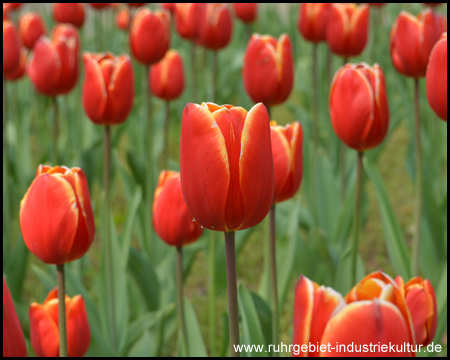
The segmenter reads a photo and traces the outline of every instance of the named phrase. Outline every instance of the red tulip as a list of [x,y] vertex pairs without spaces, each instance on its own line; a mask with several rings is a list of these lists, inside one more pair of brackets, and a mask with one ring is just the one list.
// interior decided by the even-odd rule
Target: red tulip
[[198,40],[201,45],[209,49],[216,51],[226,46],[229,42],[231,38],[233,27],[233,22],[227,6],[220,3],[207,3],[201,21],[200,35]]
[[53,16],[56,22],[61,23],[69,23],[79,28],[83,25],[85,16],[84,12],[84,8],[82,3],[54,3],[53,8]]
[[148,3],[128,3],[126,4],[130,7],[134,7],[137,8],[142,6]]
[[278,126],[275,121],[271,121],[271,140],[274,165],[275,179],[275,190],[273,203],[278,203],[289,199],[294,196],[301,184],[303,173],[303,131],[299,122],[295,122],[291,125],[287,125],[286,127]]
[[62,24],[57,26],[53,29],[51,42],[47,37],[41,37],[35,44],[27,69],[29,77],[38,91],[48,96],[54,96],[66,94],[72,90],[77,83],[79,71],[78,58],[79,38],[78,31],[71,24]]
[[169,245],[179,247],[190,244],[196,240],[201,236],[203,231],[200,225],[195,221],[193,221],[193,217],[189,211],[184,200],[181,185],[180,175],[178,172],[166,171],[162,171],[159,178],[157,187],[155,191],[153,203],[153,224],[155,231],[161,239]]
[[169,47],[170,43],[170,14],[164,10],[151,12],[153,11],[143,8],[137,11],[131,24],[130,33],[130,46],[134,57],[141,63],[148,66],[158,62],[163,58]]
[[4,74],[5,78],[9,81],[13,81],[18,80],[23,77],[25,73],[27,57],[28,53],[26,49],[27,48],[22,47],[20,50],[20,56],[19,65],[14,71]]
[[365,47],[367,42],[369,22],[369,9],[368,5],[357,6],[354,4],[346,4],[334,3],[330,9],[328,19],[326,34],[328,44],[332,52],[345,58],[356,56],[362,53]]
[[22,3],[6,3],[6,6],[7,4],[10,8],[11,9],[15,10],[19,9],[22,5]]
[[377,63],[371,68],[367,64],[362,63],[358,64],[347,64],[339,69],[334,78],[331,86],[329,104],[332,123],[334,129],[337,135],[347,146],[360,152],[372,149],[380,144],[384,139],[389,128],[389,109],[386,92],[385,78],[382,70]]
[[88,186],[85,174],[80,168],[52,167],[40,165],[36,173],[36,177],[22,200],[20,206],[20,225],[25,243],[30,251],[42,261],[46,263],[59,265],[79,259],[85,254],[91,245],[95,234],[95,227]]
[[254,226],[263,220],[268,213],[272,204],[274,191],[274,176],[268,112],[263,104],[257,104],[248,113],[245,109],[228,105],[220,106],[210,103],[200,105],[188,103],[183,114],[180,144],[180,155],[181,183],[186,204],[197,222],[204,227],[218,231],[232,231],[241,230]]
[[120,30],[127,31],[129,30],[129,28],[131,20],[130,12],[128,8],[124,8],[120,10],[119,10],[116,15],[116,25]]
[[27,350],[24,335],[13,303],[9,289],[3,277],[3,357],[27,357]]
[[175,13],[176,17],[176,29],[179,35],[185,39],[190,40],[196,40],[200,32],[202,15],[204,10],[205,4],[199,3],[176,3],[176,9]]
[[248,24],[253,22],[256,20],[257,14],[258,3],[233,3],[233,6],[236,17],[237,17],[243,22]]
[[28,49],[32,49],[35,43],[41,36],[46,34],[47,30],[45,25],[39,13],[26,13],[21,16],[19,27],[21,36],[23,43]]
[[103,54],[95,54],[85,53],[83,57],[85,68],[85,77],[83,85],[83,106],[88,117],[95,123],[99,125],[116,125],[124,122],[132,110],[134,98],[134,74],[132,64],[130,58],[125,54],[116,57],[109,53]]
[[326,41],[326,35],[328,16],[329,11],[332,5],[331,3],[303,3],[300,8],[297,26],[299,31],[305,39],[311,42],[316,43]]
[[438,42],[437,42],[432,51],[429,59],[429,63],[427,69],[426,78],[427,96],[430,106],[434,111],[442,120],[447,121],[447,33],[445,33]]
[[161,3],[161,7],[166,10],[170,12],[172,14],[174,14],[176,10],[176,3]]
[[101,10],[105,8],[110,6],[112,4],[108,3],[89,3],[92,8],[96,10]]
[[3,74],[9,73],[17,70],[20,64],[20,54],[21,42],[14,25],[12,22],[7,20],[8,21],[3,21]]
[[283,103],[289,97],[293,84],[294,70],[292,44],[288,35],[286,34],[281,35],[278,41],[269,35],[263,36],[254,33],[251,37],[245,53],[242,74],[245,88],[251,99],[255,102],[261,102],[267,107]]
[[156,96],[166,101],[174,100],[180,96],[184,89],[185,85],[185,78],[182,58],[176,50],[169,50],[163,59],[151,68],[150,78],[149,79],[152,93]]
[[447,28],[446,19],[442,16],[437,14],[430,9],[425,9],[417,18],[406,12],[402,11],[397,18],[392,28],[390,36],[390,51],[393,64],[397,71],[406,76],[417,78],[425,77],[430,54],[433,47]]
[[[48,295],[43,304],[32,303],[29,309],[30,331],[31,342],[35,352],[38,357],[59,357],[59,322],[57,289],[53,289]],[[80,294],[72,298],[66,295],[65,299],[66,311],[67,337],[68,357],[83,357],[89,349],[90,341],[90,328],[84,300]]]
[[3,18],[4,22],[6,20],[10,20],[9,16],[9,12],[11,8],[10,8],[9,4],[7,4],[3,3]]

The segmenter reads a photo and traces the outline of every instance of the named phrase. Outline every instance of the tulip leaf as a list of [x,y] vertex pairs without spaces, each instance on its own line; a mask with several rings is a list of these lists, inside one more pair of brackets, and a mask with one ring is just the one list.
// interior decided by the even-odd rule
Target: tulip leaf
[[[184,298],[184,307],[187,338],[187,345],[188,357],[206,357],[208,356],[204,342],[202,337],[201,332],[194,309],[190,302],[187,298]],[[178,353],[181,354],[181,333],[179,328],[178,337]]]
[[222,340],[220,350],[219,357],[229,357],[230,355],[230,351],[229,344],[230,340],[229,335],[229,319],[228,312],[224,312],[221,316],[222,332]]
[[142,198],[142,191],[140,187],[137,187],[128,210],[127,217],[124,228],[122,236],[122,260],[123,262],[122,267],[125,268],[127,267],[128,263],[129,252],[131,247],[131,241],[133,233],[134,223],[135,225],[136,214]]
[[446,262],[442,272],[441,277],[435,291],[438,314],[438,323],[436,332],[434,340],[435,342],[440,343],[443,335],[447,327],[447,305],[448,291],[447,287],[448,283],[447,274],[447,264]]
[[8,268],[6,272],[8,275],[8,284],[12,298],[16,300],[20,299],[28,265],[28,260],[30,252],[26,246],[21,234],[19,238],[16,242],[13,253],[9,262]]
[[[352,284],[352,249],[348,248],[342,255],[340,260],[336,269],[336,274],[334,279],[333,288],[344,296],[350,289],[357,284]],[[364,268],[364,264],[360,256],[358,254],[357,263],[357,272],[356,276],[357,282],[361,280],[365,275]]]

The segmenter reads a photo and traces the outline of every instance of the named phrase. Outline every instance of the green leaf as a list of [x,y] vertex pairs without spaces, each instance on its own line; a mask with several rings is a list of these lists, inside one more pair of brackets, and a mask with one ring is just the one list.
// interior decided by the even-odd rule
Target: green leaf
[[447,276],[447,262],[443,269],[441,277],[437,287],[436,288],[436,299],[438,314],[438,323],[436,332],[434,340],[435,342],[440,343],[443,335],[447,327],[447,305],[448,291],[447,287],[448,283]]
[[222,332],[222,341],[220,351],[220,357],[229,357],[230,353],[229,342],[230,342],[229,333],[229,317],[227,312],[223,312],[221,316]]
[[[333,287],[335,290],[344,295],[350,291],[352,287],[356,285],[351,283],[352,275],[352,249],[348,248],[342,255],[337,267]],[[357,263],[357,277],[356,275],[357,282],[361,280],[365,275],[363,261],[358,254]]]
[[[208,356],[204,342],[202,337],[201,332],[194,309],[190,302],[187,298],[184,298],[184,306],[186,326],[187,338],[188,357],[206,357]],[[181,334],[179,330],[179,355],[181,350],[181,342],[180,344]]]
[[128,264],[129,251],[130,251],[134,225],[135,223],[137,211],[139,207],[142,197],[142,191],[140,187],[137,187],[136,189],[127,214],[127,218],[125,222],[125,225],[122,236],[122,263],[123,261],[122,267],[126,268]]

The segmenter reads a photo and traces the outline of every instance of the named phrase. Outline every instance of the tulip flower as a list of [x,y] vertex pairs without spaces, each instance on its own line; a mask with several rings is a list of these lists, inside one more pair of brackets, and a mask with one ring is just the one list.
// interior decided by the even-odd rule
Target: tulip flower
[[182,56],[175,50],[169,50],[163,59],[152,67],[149,80],[152,93],[156,96],[166,101],[172,101],[179,97],[183,91],[185,86],[185,80]]
[[253,34],[250,40],[245,53],[242,74],[245,90],[254,102],[261,102],[267,107],[280,104],[287,100],[292,90],[294,73],[293,56],[291,40],[287,34],[281,35],[278,41],[273,37],[266,35]]
[[161,7],[166,10],[170,12],[173,15],[175,15],[176,8],[177,4],[175,3],[161,3]]
[[354,4],[346,4],[334,3],[329,11],[326,34],[327,42],[332,52],[346,59],[361,54],[365,47],[367,42],[369,22],[369,5],[363,5],[357,6]]
[[32,49],[36,41],[42,36],[46,34],[47,30],[45,24],[42,19],[39,13],[26,13],[21,16],[20,21],[19,27],[22,40],[23,44],[29,49]]
[[6,20],[10,20],[9,16],[10,6],[7,4],[3,3],[3,18],[4,22]]
[[176,18],[176,29],[179,35],[183,38],[189,40],[196,40],[199,35],[201,24],[201,20],[202,14],[204,10],[205,4],[199,3],[176,3],[176,8],[175,12]]
[[120,30],[127,31],[129,30],[129,28],[131,20],[130,12],[128,8],[123,8],[117,12],[115,22],[116,20],[116,25]]
[[151,11],[145,8],[138,10],[133,19],[130,30],[130,46],[133,56],[142,64],[148,66],[161,60],[164,56],[170,45],[170,21],[169,14],[165,11]]
[[420,78],[425,76],[429,59],[432,49],[441,36],[447,29],[446,19],[441,15],[439,15],[430,9],[426,9],[416,17],[404,11],[398,16],[392,28],[390,36],[390,51],[393,64],[397,71],[406,76],[416,78]]
[[9,289],[3,276],[3,357],[27,357],[27,349],[23,332],[13,303]]
[[315,43],[326,41],[326,35],[328,15],[332,4],[330,3],[303,3],[300,8],[297,26],[299,31],[304,38],[309,41]]
[[7,20],[8,21],[3,21],[3,74],[9,73],[16,70],[20,64],[20,54],[21,42],[15,27],[11,21]]
[[138,8],[148,3],[128,3],[126,4],[130,7]]
[[53,8],[53,16],[56,22],[61,23],[69,23],[79,28],[83,25],[85,16],[84,11],[84,7],[82,3],[54,3]]
[[10,9],[14,10],[18,10],[22,5],[22,3],[5,3],[6,6],[7,4],[10,8]]
[[229,43],[232,34],[233,26],[231,15],[226,5],[219,3],[207,3],[201,21],[201,25],[199,37],[199,43],[206,48],[216,51],[223,48]]
[[433,49],[430,56],[429,63],[427,68],[426,79],[427,96],[430,106],[438,116],[438,117],[447,122],[447,34],[446,32],[436,44]]
[[105,8],[110,6],[112,4],[108,3],[89,3],[92,8],[96,10],[101,10]]
[[27,57],[28,52],[27,52],[26,48],[22,47],[20,50],[20,55],[19,66],[14,70],[5,74],[4,73],[5,78],[9,81],[13,81],[18,80],[23,77],[25,73]]
[[236,17],[240,19],[242,21],[247,24],[249,24],[255,21],[257,16],[257,13],[258,3],[233,3],[233,7]]
[[[35,352],[38,357],[58,357],[60,354],[59,348],[60,342],[59,331],[59,320],[58,307],[59,303],[58,296],[58,290],[54,289],[48,295],[43,304],[32,303],[29,309],[30,331],[31,342]],[[90,328],[84,300],[80,294],[71,298],[65,295],[67,329],[68,357],[83,357],[89,349],[90,341]]]

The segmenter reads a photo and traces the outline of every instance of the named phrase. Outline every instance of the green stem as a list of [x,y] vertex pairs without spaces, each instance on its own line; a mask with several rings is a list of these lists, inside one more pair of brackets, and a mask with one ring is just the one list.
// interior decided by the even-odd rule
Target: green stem
[[215,51],[213,53],[213,101],[218,104],[219,104],[217,97],[218,77],[218,53],[219,52]]
[[[340,143],[339,153],[340,161],[340,165],[341,187],[341,192],[340,196],[341,200],[341,204],[344,202],[346,190],[346,150],[347,150],[345,145],[341,140]],[[344,58],[343,62],[343,66],[347,65],[348,59],[349,58]]]
[[250,24],[245,24],[245,29],[246,39],[247,43],[250,39],[252,34],[252,25]]
[[57,265],[57,275],[58,297],[58,308],[59,330],[59,357],[68,357],[67,337],[66,322],[66,317],[65,294],[65,273],[64,264],[60,265]]
[[362,194],[363,172],[363,159],[364,153],[359,151],[357,162],[357,177],[355,191],[355,197],[354,220],[353,246],[352,253],[352,286],[356,284],[357,278],[357,265],[358,245],[360,225],[361,200]]
[[194,41],[192,41],[191,46],[191,71],[192,83],[191,98],[191,102],[196,102],[197,100],[197,86],[196,65],[196,45]]
[[216,355],[216,302],[215,269],[215,231],[210,231],[209,258],[209,315],[210,335],[210,339],[211,357],[215,357]]
[[228,306],[229,316],[230,349],[231,357],[240,357],[240,352],[235,350],[235,346],[240,345],[239,326],[238,304],[237,295],[236,259],[235,250],[235,232],[225,232],[226,267],[227,275]]
[[[275,242],[276,236],[275,225],[275,205],[272,205],[269,215],[270,221],[270,273],[271,283],[272,305],[272,340],[273,344],[279,344],[279,314],[278,293],[277,280],[276,257],[276,249]],[[272,356],[277,357],[278,353],[274,351]]]
[[177,304],[179,324],[181,333],[181,338],[182,354],[183,358],[188,356],[187,339],[183,301],[183,254],[182,247],[177,247],[176,273],[177,295]]
[[327,82],[328,88],[331,84],[332,80],[332,74],[333,58],[332,53],[329,47],[327,45]]
[[53,130],[52,136],[53,134],[52,149],[52,154],[53,166],[57,166],[58,164],[58,154],[57,149],[59,133],[59,129],[58,108],[57,99],[58,98],[54,97],[52,99],[54,112],[53,121]]
[[312,119],[313,123],[313,132],[314,150],[314,154],[316,153],[318,145],[319,138],[318,129],[318,115],[319,99],[318,95],[319,90],[318,69],[318,55],[317,57],[318,45],[313,43],[313,111],[313,115]]
[[165,105],[165,114],[164,135],[164,146],[165,146],[163,154],[163,163],[165,168],[168,168],[169,152],[169,129],[170,129],[169,125],[170,117],[170,102],[166,100]]
[[423,172],[422,174],[423,166],[421,140],[421,130],[419,98],[419,79],[415,79],[415,134],[416,156],[416,193],[415,216],[415,231],[412,243],[412,247],[411,266],[412,276],[419,276],[419,252],[421,232],[422,205],[423,199]]
[[152,115],[151,92],[149,78],[150,67],[147,67],[145,80],[146,86],[146,97],[145,95],[147,110],[147,132],[145,140],[147,148],[146,180],[146,196],[147,216],[146,229],[148,242],[147,243],[147,251],[151,259],[154,259],[156,255],[153,250],[153,236],[152,223],[151,219],[153,218],[152,214],[153,196],[154,189],[153,182],[153,165],[154,167],[153,158],[153,130]]
[[[8,143],[7,139],[8,113],[8,102],[6,85],[6,81],[3,76],[3,197],[3,215],[4,223],[3,228],[5,231],[4,236],[6,236],[3,241],[4,246],[10,243],[5,239],[9,239],[10,220],[9,197],[9,168]],[[6,257],[6,254],[2,255]]]

